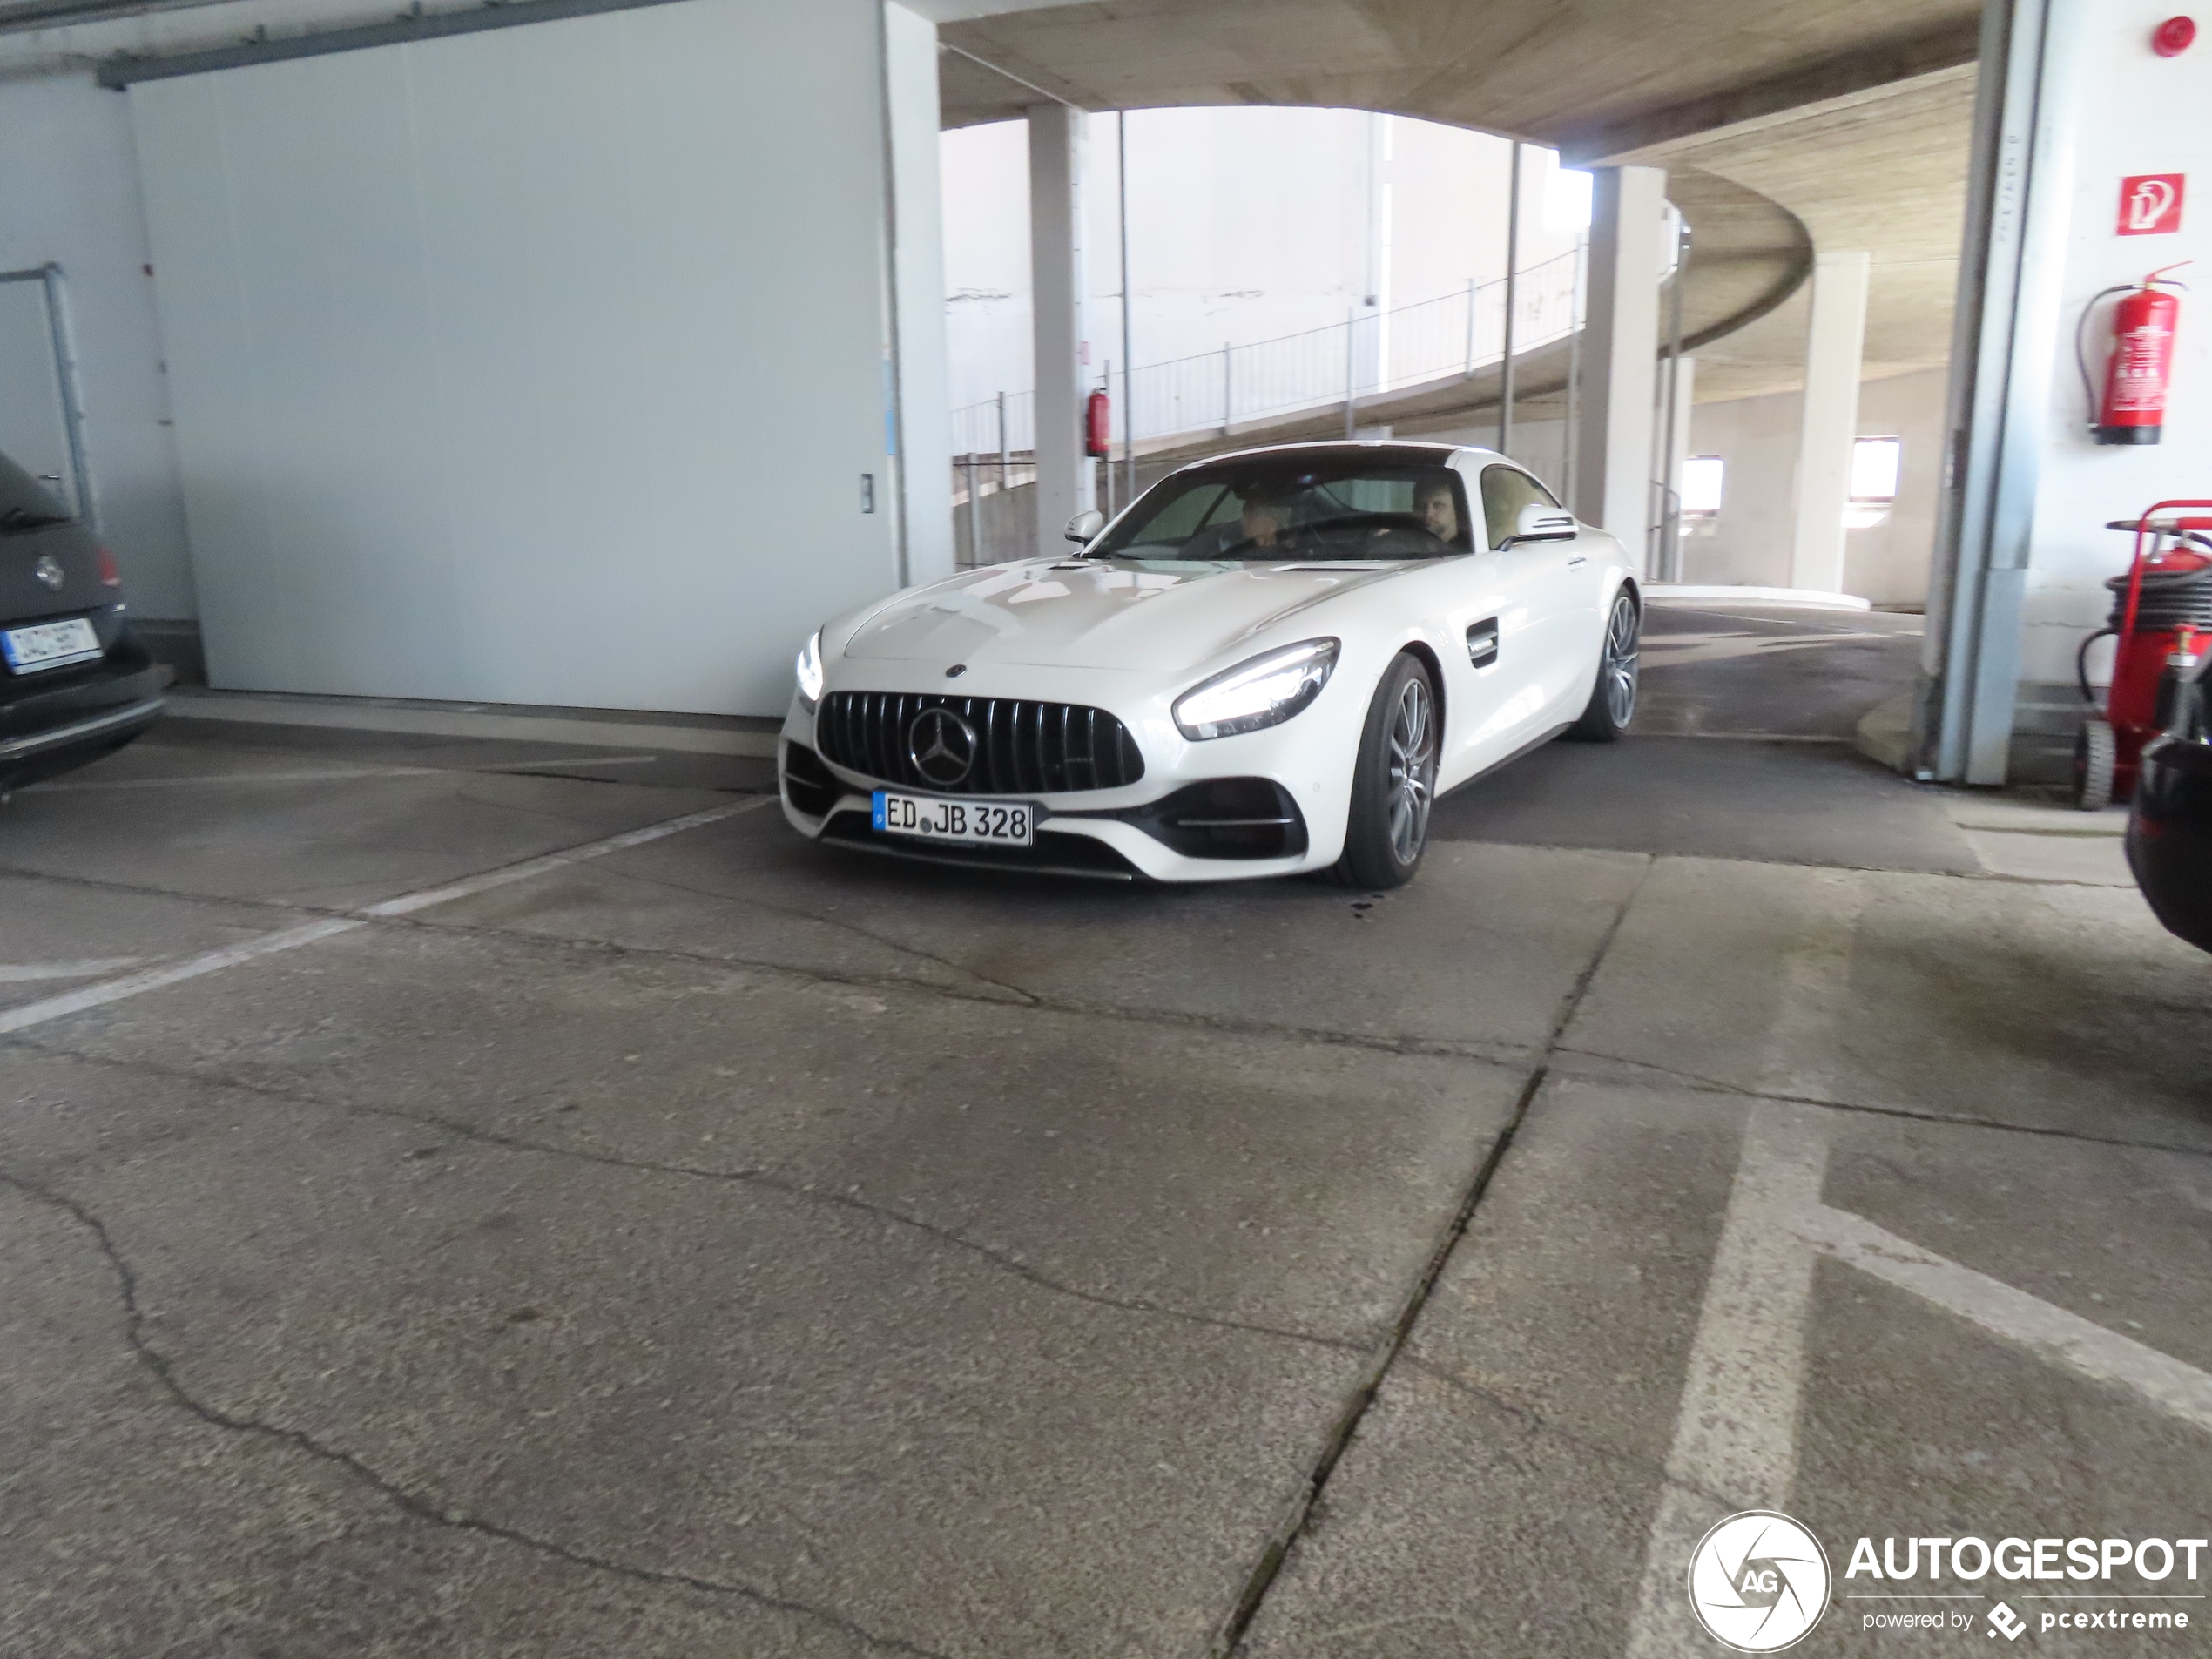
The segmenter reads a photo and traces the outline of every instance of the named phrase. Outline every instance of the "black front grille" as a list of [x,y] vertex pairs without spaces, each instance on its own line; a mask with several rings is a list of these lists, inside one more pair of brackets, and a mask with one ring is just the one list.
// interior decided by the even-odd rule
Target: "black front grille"
[[[1133,738],[1117,718],[1102,709],[1022,699],[846,691],[826,697],[816,717],[816,745],[830,762],[851,771],[912,788],[946,793],[1009,795],[1068,792],[1125,786],[1143,777],[1143,759]],[[912,759],[907,732],[915,717],[930,708],[944,708],[961,717],[977,735],[976,753],[966,777],[952,784],[925,778]]]

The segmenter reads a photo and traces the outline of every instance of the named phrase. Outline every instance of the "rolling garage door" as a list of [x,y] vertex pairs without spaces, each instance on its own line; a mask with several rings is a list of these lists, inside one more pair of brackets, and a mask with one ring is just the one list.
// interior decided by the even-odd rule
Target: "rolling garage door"
[[688,2],[145,82],[131,87],[212,679],[246,689],[728,712],[780,712],[797,643],[826,616],[894,585],[894,514],[862,512],[860,475],[885,472],[884,170],[878,18],[867,0]]

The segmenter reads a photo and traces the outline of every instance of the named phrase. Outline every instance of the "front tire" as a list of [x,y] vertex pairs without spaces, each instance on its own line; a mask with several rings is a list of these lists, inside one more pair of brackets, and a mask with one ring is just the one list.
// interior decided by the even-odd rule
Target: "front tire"
[[1332,874],[1343,885],[1372,890],[1400,887],[1413,878],[1424,853],[1437,772],[1440,733],[1435,691],[1427,669],[1416,657],[1401,653],[1385,673],[1366,715],[1356,762],[1344,851]]
[[1610,610],[1595,683],[1585,711],[1565,735],[1580,742],[1614,742],[1625,734],[1635,716],[1640,689],[1640,609],[1633,594],[1624,586],[1616,595]]

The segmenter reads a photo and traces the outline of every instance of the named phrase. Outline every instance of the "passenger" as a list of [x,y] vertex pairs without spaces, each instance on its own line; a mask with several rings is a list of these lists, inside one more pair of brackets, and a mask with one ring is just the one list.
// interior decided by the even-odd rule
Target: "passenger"
[[1449,547],[1464,550],[1455,496],[1449,479],[1426,476],[1416,484],[1413,516],[1418,522],[1419,530],[1400,523],[1378,526],[1369,535],[1366,556],[1376,557],[1432,556],[1434,553],[1430,536]]
[[1417,487],[1415,502],[1416,511],[1426,529],[1440,541],[1449,544],[1457,544],[1460,534],[1454,493],[1449,481],[1442,478],[1426,478]]

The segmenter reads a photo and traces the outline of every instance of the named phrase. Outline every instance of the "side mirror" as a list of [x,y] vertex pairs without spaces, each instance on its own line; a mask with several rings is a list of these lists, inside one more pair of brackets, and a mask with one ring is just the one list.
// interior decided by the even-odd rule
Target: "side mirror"
[[1573,540],[1579,535],[1580,526],[1572,515],[1560,509],[1541,502],[1528,502],[1521,509],[1514,534],[1505,539],[1501,547],[1526,543]]
[[1103,514],[1096,509],[1088,509],[1076,515],[1069,520],[1063,533],[1065,540],[1086,544],[1098,535],[1105,522]]

